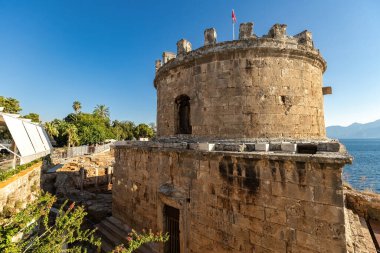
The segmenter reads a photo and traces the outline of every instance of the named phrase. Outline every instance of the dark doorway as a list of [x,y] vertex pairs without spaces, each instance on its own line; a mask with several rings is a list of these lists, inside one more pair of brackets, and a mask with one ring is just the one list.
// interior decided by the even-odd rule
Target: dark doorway
[[179,222],[179,210],[170,206],[165,205],[164,208],[164,216],[165,228],[165,232],[169,234],[169,239],[165,244],[165,253],[179,253],[180,251]]
[[190,98],[186,95],[181,95],[175,100],[177,109],[177,116],[176,114],[177,122],[177,134],[191,134],[192,130],[190,122]]

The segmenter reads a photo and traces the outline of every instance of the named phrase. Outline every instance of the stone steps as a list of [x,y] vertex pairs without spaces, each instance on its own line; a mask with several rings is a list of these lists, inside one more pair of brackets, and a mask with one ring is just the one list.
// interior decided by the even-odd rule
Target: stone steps
[[114,249],[114,245],[113,247],[112,243],[107,240],[102,238],[102,241],[101,239],[102,244],[101,246],[102,252],[112,252]]
[[[108,217],[95,226],[98,230],[98,232],[102,239],[102,252],[109,252],[113,250],[117,246],[121,244],[128,244],[128,238],[127,240],[128,234],[132,231],[128,226],[124,224],[119,220],[111,216],[112,217]],[[149,253],[153,252],[149,245],[143,245],[135,252],[140,253]]]

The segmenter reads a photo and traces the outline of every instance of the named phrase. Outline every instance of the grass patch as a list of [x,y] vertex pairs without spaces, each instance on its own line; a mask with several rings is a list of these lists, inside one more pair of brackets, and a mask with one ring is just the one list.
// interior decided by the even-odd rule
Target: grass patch
[[0,172],[0,182],[5,180],[15,175],[24,170],[29,168],[33,165],[36,164],[42,160],[41,158],[40,158],[26,164],[20,165],[18,166],[14,169],[9,170],[2,172]]

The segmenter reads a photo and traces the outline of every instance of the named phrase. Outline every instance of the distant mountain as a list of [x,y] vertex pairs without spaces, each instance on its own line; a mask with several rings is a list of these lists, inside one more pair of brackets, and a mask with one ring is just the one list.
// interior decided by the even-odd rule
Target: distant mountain
[[354,139],[357,138],[380,138],[380,120],[364,124],[356,123],[354,123],[346,127],[338,126],[330,126],[326,128],[328,138]]

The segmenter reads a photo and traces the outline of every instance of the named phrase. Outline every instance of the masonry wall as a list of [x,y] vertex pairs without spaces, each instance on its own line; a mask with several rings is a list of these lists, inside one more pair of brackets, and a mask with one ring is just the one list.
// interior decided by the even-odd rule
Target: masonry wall
[[157,110],[157,134],[162,137],[176,135],[176,116],[177,112],[175,101],[178,96],[185,94],[190,97],[190,105],[191,109],[190,120],[193,136],[212,138],[296,138],[319,139],[325,138],[325,129],[323,108],[322,75],[325,67],[321,58],[314,50],[298,50],[296,45],[289,45],[285,43],[276,43],[272,40],[258,39],[247,41],[226,42],[223,44],[199,49],[182,58],[172,60],[158,70],[155,81],[158,101]]
[[36,194],[40,189],[40,181],[42,161],[38,163],[33,165],[29,168],[11,177],[4,181],[0,182],[0,213],[5,212],[11,211],[24,208],[28,203],[34,200]]
[[[163,231],[163,204],[174,206],[180,210],[181,252],[298,252],[346,252],[341,173],[345,160],[322,155],[274,154],[219,152],[203,152],[199,151],[149,148],[135,148],[119,146],[115,151],[116,163],[114,173],[115,181],[113,187],[113,215],[125,223],[138,230],[151,228],[156,231]],[[156,250],[162,252],[162,247]]]

